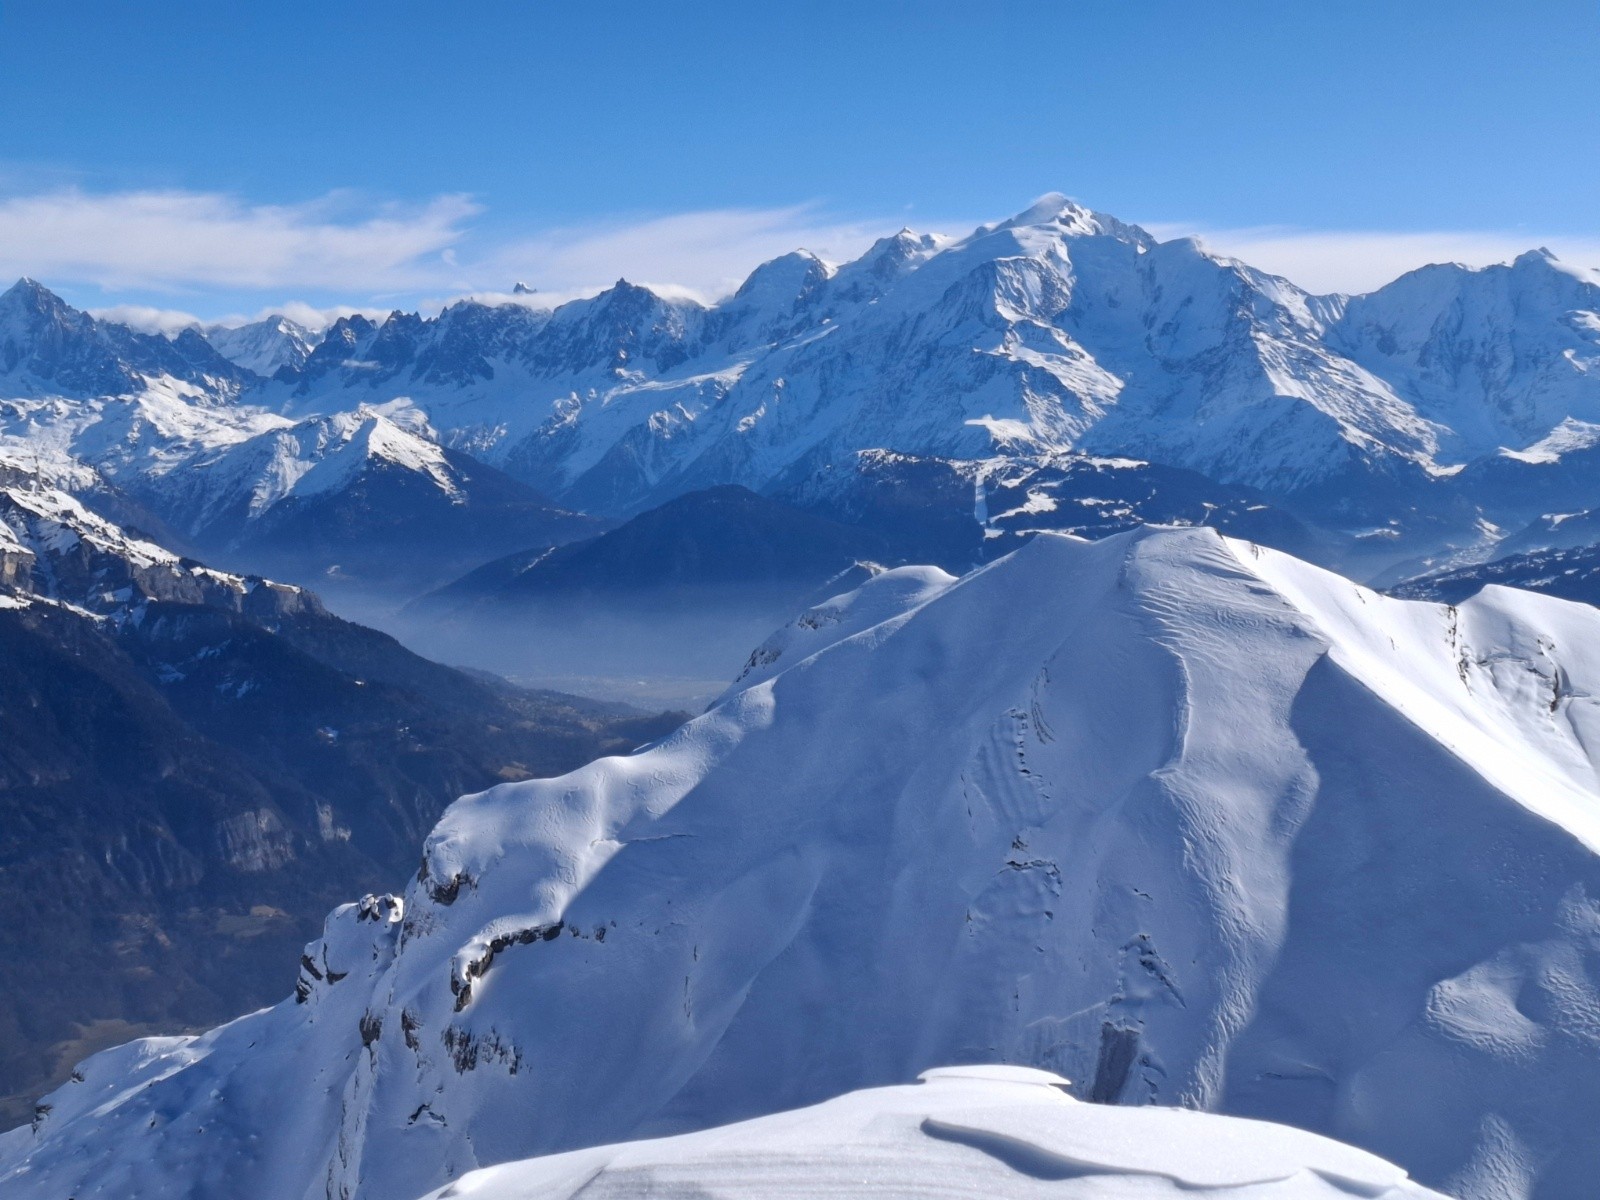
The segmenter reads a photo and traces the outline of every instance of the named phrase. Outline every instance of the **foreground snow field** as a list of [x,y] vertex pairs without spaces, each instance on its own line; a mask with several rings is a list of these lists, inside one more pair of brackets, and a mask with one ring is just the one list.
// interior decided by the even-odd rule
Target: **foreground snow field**
[[1280,1121],[1364,1147],[1448,1194],[1473,1200],[1564,1200],[1593,1194],[1600,1168],[1600,811],[1600,611],[1496,587],[1457,607],[1389,599],[1285,556],[1201,530],[1147,529],[1093,543],[1049,534],[959,581],[929,568],[895,570],[808,612],[765,644],[717,707],[661,742],[560,778],[505,785],[455,803],[427,841],[421,875],[405,892],[339,908],[304,958],[296,998],[199,1037],[142,1041],[93,1057],[26,1128],[0,1137],[0,1194],[21,1200],[89,1197],[408,1200],[485,1165],[627,1139],[674,1134],[816,1102],[955,1062],[1009,1062],[1060,1071],[1084,1100],[1194,1107]]
[[1407,1181],[1404,1171],[1363,1152],[1287,1127],[1171,1109],[1105,1107],[1082,1104],[1063,1093],[1067,1081],[1045,1072],[1002,1065],[930,1070],[918,1084],[855,1092],[813,1107],[678,1137],[601,1147],[484,1169],[444,1188],[429,1200],[622,1200],[627,1197],[681,1200],[784,1200],[830,1196],[872,1198],[994,1197],[1009,1200],[1154,1200],[1159,1197],[1249,1197],[1253,1200],[1421,1200],[1439,1195]]

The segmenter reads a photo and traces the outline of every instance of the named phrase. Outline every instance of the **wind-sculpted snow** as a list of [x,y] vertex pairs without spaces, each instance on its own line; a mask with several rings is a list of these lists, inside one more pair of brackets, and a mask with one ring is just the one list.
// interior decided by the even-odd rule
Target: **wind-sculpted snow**
[[650,1197],[660,1200],[747,1200],[830,1195],[918,1200],[934,1197],[994,1196],[1011,1200],[1143,1200],[1157,1196],[1222,1197],[1245,1195],[1266,1200],[1334,1200],[1345,1197],[1417,1200],[1438,1195],[1407,1181],[1403,1171],[1359,1151],[1285,1127],[1176,1110],[1090,1106],[1066,1096],[1067,1081],[1046,1072],[1014,1067],[976,1066],[928,1071],[917,1084],[857,1092],[805,1109],[677,1137],[599,1147],[481,1170],[437,1192],[428,1200],[555,1200]]
[[309,1195],[404,1200],[486,1164],[721,1124],[912,1078],[942,1063],[1005,1062],[1058,1071],[1084,1101],[1185,1106],[1280,1121],[1366,1148],[1448,1194],[1479,1200],[1585,1196],[1600,1173],[1600,795],[1592,749],[1600,744],[1600,612],[1497,588],[1457,607],[1388,599],[1278,553],[1195,530],[1148,530],[1089,543],[1049,534],[963,579],[896,570],[808,613],[767,645],[719,705],[661,742],[556,779],[508,785],[459,800],[439,822],[404,901],[340,909],[307,953],[296,998],[195,1039],[138,1043],[91,1058],[27,1129],[0,1139],[0,1192],[23,1199],[97,1194],[296,1200]]

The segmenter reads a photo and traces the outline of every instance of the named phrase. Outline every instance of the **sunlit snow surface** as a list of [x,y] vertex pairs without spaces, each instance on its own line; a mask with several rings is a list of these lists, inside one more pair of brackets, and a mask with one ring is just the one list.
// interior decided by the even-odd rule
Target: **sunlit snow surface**
[[1333,1200],[1348,1197],[1417,1200],[1438,1195],[1407,1181],[1403,1171],[1360,1151],[1286,1127],[1172,1109],[1092,1107],[1064,1095],[1061,1077],[1024,1068],[982,1066],[933,1070],[918,1084],[856,1092],[806,1109],[678,1137],[608,1146],[485,1169],[439,1191],[429,1200],[606,1200],[768,1200],[829,1197],[893,1198],[993,1197],[999,1200],[1154,1200],[1158,1197],[1248,1197],[1260,1200]]
[[1059,1071],[1083,1098],[1194,1107],[1293,1124],[1370,1150],[1444,1193],[1479,1200],[1589,1196],[1600,1171],[1600,795],[1600,611],[1498,588],[1456,607],[1388,599],[1292,559],[1199,529],[1145,530],[1090,543],[1051,534],[958,581],[930,570],[891,571],[806,614],[755,652],[749,672],[712,710],[654,746],[553,779],[506,785],[455,803],[426,842],[424,872],[402,899],[342,907],[307,953],[295,999],[197,1038],[135,1043],[89,1059],[34,1126],[0,1137],[0,1194],[25,1200],[90,1197],[407,1200],[483,1166],[588,1146],[702,1129],[913,1078],[943,1063],[1008,1062]]

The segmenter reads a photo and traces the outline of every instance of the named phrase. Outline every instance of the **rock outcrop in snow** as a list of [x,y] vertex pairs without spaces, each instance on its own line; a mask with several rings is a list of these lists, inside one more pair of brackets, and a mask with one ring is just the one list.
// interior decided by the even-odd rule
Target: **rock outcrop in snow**
[[346,906],[308,950],[297,997],[199,1037],[140,1042],[91,1058],[34,1127],[0,1138],[0,1187],[23,1200],[95,1193],[294,1200],[308,1195],[400,1200],[486,1165],[589,1145],[710,1126],[913,1077],[939,1063],[999,1061],[1059,1071],[1083,1100],[1187,1106],[1281,1121],[1361,1146],[1466,1200],[1581,1196],[1599,1175],[1600,785],[1600,612],[1497,588],[1457,607],[1388,599],[1289,558],[1201,530],[1149,530],[1090,543],[1049,534],[958,582],[931,570],[890,571],[799,618],[712,710],[659,743],[556,779],[508,785],[461,800],[442,817],[405,899]]

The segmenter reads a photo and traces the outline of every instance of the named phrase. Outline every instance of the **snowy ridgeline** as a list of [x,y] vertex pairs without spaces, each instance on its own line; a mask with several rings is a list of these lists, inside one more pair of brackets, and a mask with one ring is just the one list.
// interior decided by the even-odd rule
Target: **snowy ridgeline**
[[1159,1197],[1250,1197],[1259,1200],[1422,1200],[1439,1195],[1408,1182],[1403,1171],[1370,1155],[1295,1129],[1180,1110],[1089,1106],[1067,1096],[1061,1077],[1023,1067],[982,1066],[928,1071],[918,1084],[856,1092],[813,1107],[701,1133],[592,1149],[484,1169],[442,1189],[429,1200],[616,1200],[646,1196],[659,1200],[770,1200],[830,1196],[915,1200],[943,1197],[1005,1197],[1009,1200],[1144,1200]]
[[[345,481],[358,458],[418,473],[448,499],[461,483],[411,436],[433,436],[571,508],[622,516],[706,486],[735,483],[768,493],[847,480],[862,450],[964,460],[1046,457],[1070,451],[1132,457],[1301,498],[1357,523],[1402,517],[1405,506],[1354,518],[1373,489],[1426,488],[1467,464],[1479,464],[1469,501],[1525,523],[1538,513],[1500,513],[1568,460],[1587,462],[1600,446],[1600,275],[1533,251],[1495,267],[1426,266],[1365,297],[1318,296],[1184,239],[1161,242],[1143,230],[1054,195],[1015,216],[953,239],[901,231],[840,266],[798,250],[759,267],[735,294],[709,307],[622,282],[598,295],[545,310],[529,295],[457,301],[437,316],[345,317],[315,337],[280,317],[239,329],[186,330],[172,341],[90,318],[28,280],[0,295],[0,430],[66,450],[144,500],[189,535],[244,498],[252,516],[285,496],[327,454],[342,460],[321,482]],[[393,423],[357,440],[326,418],[386,413]],[[1445,512],[1460,494],[1434,487]]]
[[[295,997],[200,1037],[145,1040],[96,1056],[44,1103],[33,1126],[0,1137],[0,1193],[23,1200],[98,1195],[241,1200],[404,1200],[460,1180],[462,1195],[519,1187],[516,1170],[464,1179],[479,1167],[625,1140],[682,1133],[814,1103],[956,1062],[1007,1062],[1059,1072],[1080,1100],[1198,1108],[1282,1122],[1364,1148],[1446,1194],[1476,1200],[1588,1196],[1600,1174],[1600,787],[1600,611],[1494,587],[1458,607],[1389,599],[1285,556],[1203,530],[1147,530],[1089,543],[1050,534],[959,580],[927,567],[893,570],[805,614],[754,652],[748,670],[713,709],[660,742],[554,779],[505,785],[455,803],[427,841],[423,869],[404,894],[343,906],[306,952]],[[1378,1195],[1399,1181],[1376,1163],[1279,1130],[1239,1155],[1189,1157],[1205,1118],[1089,1109],[1043,1090],[1016,1105],[1055,1105],[1060,1114],[956,1115],[915,1088],[791,1118],[795,1132],[883,1103],[886,1116],[848,1144],[989,1174],[983,1192],[1074,1195],[1168,1195],[1218,1170],[1266,1172],[1239,1195]],[[780,1124],[526,1167],[527,1177],[614,1162],[622,1195],[631,1164],[703,1162],[709,1194],[729,1194],[727,1154],[785,1135]]]

